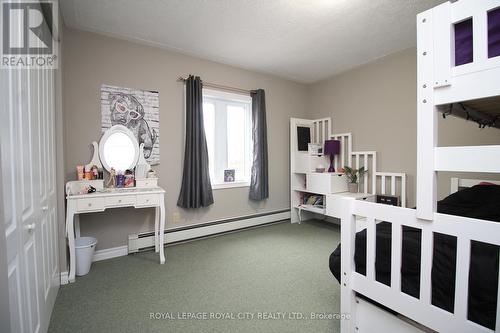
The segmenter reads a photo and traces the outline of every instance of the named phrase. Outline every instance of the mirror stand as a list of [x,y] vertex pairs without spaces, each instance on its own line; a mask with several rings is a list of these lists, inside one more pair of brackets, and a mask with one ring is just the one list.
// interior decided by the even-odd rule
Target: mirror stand
[[143,152],[144,147],[144,143],[140,143],[139,154],[139,158],[136,167],[135,171],[136,179],[143,179],[147,178],[147,175],[151,167],[144,157],[144,150]]
[[93,149],[93,153],[91,161],[87,164],[86,163],[85,168],[93,168],[91,167],[96,166],[100,169],[102,169],[102,166],[101,161],[99,157],[99,150],[98,143],[95,141],[92,142]]

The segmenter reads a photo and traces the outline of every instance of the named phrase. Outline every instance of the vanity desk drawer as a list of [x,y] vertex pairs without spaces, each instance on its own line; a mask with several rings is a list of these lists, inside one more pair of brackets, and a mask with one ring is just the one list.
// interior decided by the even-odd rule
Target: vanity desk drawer
[[84,211],[100,211],[104,210],[104,203],[102,199],[96,198],[91,198],[85,199],[87,198],[83,199],[78,199],[77,202],[77,210],[81,212]]
[[143,195],[137,195],[137,199],[136,206],[157,206],[158,204],[158,196],[154,194],[147,194]]
[[105,202],[107,207],[118,206],[132,206],[135,204],[136,198],[134,195],[120,195],[122,196],[107,197],[105,198]]

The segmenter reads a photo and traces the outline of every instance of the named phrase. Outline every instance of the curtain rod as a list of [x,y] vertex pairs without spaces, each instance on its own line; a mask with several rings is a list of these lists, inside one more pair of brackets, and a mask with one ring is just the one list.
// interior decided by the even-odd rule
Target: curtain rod
[[[222,90],[236,92],[242,94],[250,95],[251,91],[249,90],[239,88],[235,87],[227,86],[214,83],[208,82],[202,80],[202,82],[203,86]],[[179,81],[185,82],[187,79],[187,77],[179,77],[178,80]]]

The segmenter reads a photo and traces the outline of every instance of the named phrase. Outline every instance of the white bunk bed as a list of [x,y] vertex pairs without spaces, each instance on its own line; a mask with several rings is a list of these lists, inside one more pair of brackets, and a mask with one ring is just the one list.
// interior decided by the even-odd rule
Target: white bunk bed
[[[500,292],[497,296],[496,325],[494,330],[482,326],[468,319],[469,270],[471,258],[471,242],[475,241],[500,246],[500,223],[437,213],[437,171],[500,173],[500,146],[437,147],[437,113],[452,109],[454,103],[475,106],[474,112],[483,113],[485,119],[491,119],[491,105],[499,106],[500,86],[500,56],[490,57],[488,53],[488,13],[500,7],[500,0],[460,0],[456,2],[448,2],[417,15],[418,44],[417,141],[417,209],[378,205],[369,202],[345,200],[343,204],[341,236],[341,312],[350,315],[350,320],[341,320],[341,332],[418,332],[423,331],[357,296],[362,295],[432,331],[443,332],[500,332]],[[456,265],[454,311],[449,312],[432,305],[432,289],[431,280],[433,257],[433,239],[436,233],[456,237]],[[401,292],[401,276],[403,226],[421,230],[420,285],[419,299]],[[379,221],[386,221],[392,224],[390,286],[377,282],[375,277],[376,247],[376,228]],[[455,67],[454,30],[456,24],[470,19],[473,23],[473,60],[469,63]],[[356,232],[356,220],[360,217],[366,218],[366,275],[357,273],[354,259]],[[473,185],[478,181],[452,179],[453,190]],[[493,127],[498,127],[494,120],[488,124]],[[463,118],[465,113],[451,113]],[[489,105],[481,111],[481,105]]]

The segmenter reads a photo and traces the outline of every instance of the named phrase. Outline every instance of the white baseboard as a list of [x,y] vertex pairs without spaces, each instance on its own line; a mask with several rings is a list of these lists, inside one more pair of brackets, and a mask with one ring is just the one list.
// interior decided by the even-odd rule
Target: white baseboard
[[[279,221],[290,219],[290,210],[252,217],[248,216],[234,219],[228,222],[211,224],[203,225],[187,229],[175,231],[176,230],[168,231],[165,236],[165,244],[175,243],[194,239],[238,230],[246,228],[253,227]],[[146,237],[142,237],[138,234],[129,236],[129,240],[128,253],[133,253],[137,252],[141,249],[155,246],[154,245],[154,232],[147,233],[142,233],[142,235],[147,234],[153,234]]]
[[129,246],[126,245],[122,246],[105,249],[103,249],[95,251],[93,258],[93,262],[109,259],[117,257],[124,256],[128,254],[128,247]]
[[[218,221],[214,224],[202,225],[192,228],[183,230],[167,232],[165,239],[165,244],[181,242],[203,237],[234,231],[247,228],[256,227],[274,222],[290,219],[290,210],[278,212],[253,217],[249,216],[233,219],[229,222],[219,223],[223,221]],[[152,236],[139,238],[139,235],[129,235],[129,244],[121,246],[95,251],[92,262],[94,262],[119,257],[136,252],[140,249],[154,246],[154,237]],[[67,271],[60,273],[61,279],[61,286],[69,283]],[[149,233],[154,234],[154,232]]]

